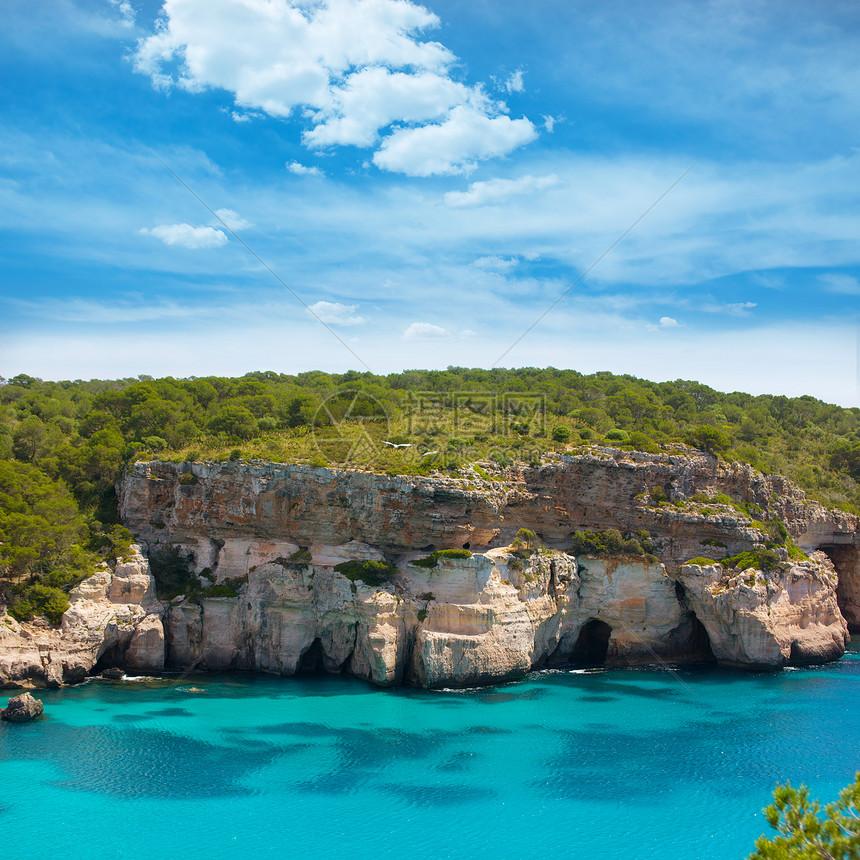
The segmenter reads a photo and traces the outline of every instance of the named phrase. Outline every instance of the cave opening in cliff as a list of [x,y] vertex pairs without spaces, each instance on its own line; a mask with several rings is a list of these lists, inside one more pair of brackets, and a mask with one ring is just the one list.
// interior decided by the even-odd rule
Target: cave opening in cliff
[[860,561],[857,547],[850,544],[819,545],[818,550],[826,554],[833,564],[838,576],[838,582],[836,592],[837,603],[850,628],[853,633],[860,632],[860,624],[850,606],[852,602],[848,597],[856,587],[854,583],[854,577],[860,577]]
[[689,639],[689,655],[692,660],[699,662],[716,662],[712,649],[709,634],[701,621],[692,613],[690,638]]
[[319,673],[324,672],[324,653],[320,639],[316,638],[313,642],[301,656],[295,672],[302,674]]
[[591,619],[581,629],[571,655],[571,662],[579,666],[599,666],[605,664],[612,629],[607,623],[597,619]]

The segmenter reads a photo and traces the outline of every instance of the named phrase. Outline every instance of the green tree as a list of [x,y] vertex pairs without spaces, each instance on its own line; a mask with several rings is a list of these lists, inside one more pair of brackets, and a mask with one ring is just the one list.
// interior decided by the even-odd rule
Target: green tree
[[789,783],[778,785],[774,792],[774,803],[764,809],[765,818],[778,835],[772,837],[762,836],[756,841],[756,850],[747,860],[857,860],[860,856],[860,772],[858,772],[853,783],[842,790],[838,800],[827,805],[822,812],[819,801],[809,799],[809,791],[806,785],[794,790]]
[[725,453],[731,447],[731,441],[728,435],[717,427],[706,425],[701,425],[687,435],[686,440],[689,444],[697,448],[715,456]]
[[241,439],[251,438],[257,432],[257,421],[249,410],[241,406],[232,406],[228,405],[221,408],[209,423],[210,431],[224,434],[230,438]]
[[84,534],[85,526],[74,499],[62,484],[53,481],[35,467],[13,461],[0,461],[0,575],[18,578],[38,572],[42,573],[69,562],[72,550]]
[[564,443],[568,443],[571,438],[571,431],[568,427],[562,426],[556,426],[552,432],[552,437],[555,442]]

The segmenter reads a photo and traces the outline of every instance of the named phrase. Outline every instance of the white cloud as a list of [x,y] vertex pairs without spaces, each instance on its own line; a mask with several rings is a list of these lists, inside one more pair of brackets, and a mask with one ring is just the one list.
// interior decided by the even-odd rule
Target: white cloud
[[860,296],[860,280],[854,277],[845,274],[833,273],[828,273],[819,276],[818,280],[823,288],[828,292],[836,294],[855,296]]
[[673,328],[680,327],[679,323],[676,319],[666,316],[662,316],[659,321],[659,328]]
[[151,229],[143,228],[138,232],[144,235],[152,235],[171,246],[176,245],[192,249],[211,248],[218,247],[228,242],[226,234],[221,230],[208,226],[194,227],[186,223],[170,225],[160,225]]
[[316,115],[317,125],[303,135],[305,143],[312,146],[325,146],[335,144],[369,147],[377,141],[378,131],[396,121],[407,122],[420,122],[439,119],[445,116],[451,108],[468,100],[471,92],[467,87],[435,72],[408,73],[394,72],[378,67],[361,70],[348,76],[343,86],[330,89],[330,103]]
[[509,93],[519,93],[524,92],[523,69],[517,69],[505,80],[504,85],[505,90]]
[[516,257],[510,258],[505,258],[497,256],[482,256],[473,261],[472,265],[479,268],[490,271],[503,272],[508,271],[519,265],[519,261]]
[[[211,88],[232,92],[237,107],[232,118],[241,123],[259,111],[281,119],[297,113],[311,124],[302,137],[307,146],[353,145],[364,147],[376,146],[383,131],[390,130],[373,160],[381,168],[420,176],[463,172],[483,159],[503,155],[535,138],[538,132],[527,118],[512,120],[505,116],[505,106],[487,99],[480,87],[458,83],[449,76],[456,57],[439,42],[419,40],[420,33],[441,23],[432,12],[407,0],[168,0],[153,34],[137,43],[135,70],[148,75],[157,89],[181,88],[194,93]],[[505,82],[508,92],[522,91],[521,69]]]
[[526,195],[551,188],[560,184],[559,176],[554,175],[538,176],[527,175],[517,179],[506,179],[500,178],[472,183],[465,192],[449,192],[444,195],[444,202],[450,207],[473,207],[503,203],[512,197]]
[[354,315],[358,305],[346,305],[334,302],[319,301],[309,306],[309,311],[318,319],[328,324],[348,326],[361,325],[367,322],[366,318]]
[[253,224],[240,216],[235,211],[224,208],[215,210],[215,213],[232,231],[238,231],[252,227]]
[[109,4],[117,9],[120,15],[121,22],[124,27],[131,28],[135,25],[135,11],[128,0],[108,0]]
[[318,176],[323,175],[323,171],[318,166],[306,166],[296,161],[286,162],[286,169],[291,173],[301,176],[309,175]]
[[559,119],[550,115],[543,115],[542,117],[545,130],[549,133],[553,133],[555,124],[559,121]]
[[506,154],[512,150],[537,138],[537,130],[527,118],[513,120],[504,115],[492,117],[472,106],[460,105],[451,110],[446,120],[440,124],[400,129],[385,138],[379,150],[374,154],[373,162],[381,168],[414,176],[447,175],[469,172],[477,166],[477,161]]
[[738,317],[746,317],[750,316],[750,311],[757,306],[757,302],[747,301],[742,302],[722,303],[714,303],[706,304],[703,308],[706,312],[713,313],[722,313]]
[[433,324],[421,322],[414,322],[407,327],[403,332],[402,337],[407,340],[428,339],[440,339],[450,337],[450,333],[444,328]]
[[235,110],[231,112],[231,117],[235,123],[245,123],[255,119],[263,118],[265,114],[253,111],[237,111]]

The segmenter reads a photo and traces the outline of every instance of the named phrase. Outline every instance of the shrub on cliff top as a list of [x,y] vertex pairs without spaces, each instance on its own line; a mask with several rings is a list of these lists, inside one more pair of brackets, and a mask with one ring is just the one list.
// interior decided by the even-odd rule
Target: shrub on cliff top
[[472,552],[464,549],[447,549],[435,551],[426,557],[412,562],[413,565],[426,568],[434,568],[438,566],[438,560],[445,558],[454,558],[463,559],[472,557]]
[[69,607],[70,603],[67,594],[59,588],[47,585],[40,582],[35,582],[28,585],[20,585],[12,590],[8,612],[19,621],[30,621],[35,615],[44,615],[51,624],[55,626],[59,625],[63,614]]
[[351,560],[337,565],[333,569],[353,582],[361,581],[370,586],[379,586],[389,582],[396,572],[395,566],[387,562],[368,560]]
[[755,549],[722,559],[720,563],[724,568],[736,568],[740,570],[752,568],[766,572],[780,568],[782,562],[777,553],[770,549],[761,548]]
[[718,563],[713,559],[708,558],[704,557],[696,557],[691,559],[690,559],[683,564],[688,565],[697,565],[701,567],[712,566]]

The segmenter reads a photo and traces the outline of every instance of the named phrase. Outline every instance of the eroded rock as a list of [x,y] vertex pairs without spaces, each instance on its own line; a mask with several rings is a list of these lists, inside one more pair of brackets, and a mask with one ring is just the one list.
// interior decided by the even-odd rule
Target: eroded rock
[[25,685],[36,687],[53,687],[82,681],[101,659],[121,667],[129,654],[134,670],[159,671],[163,665],[163,634],[158,638],[164,608],[155,596],[154,581],[149,571],[148,562],[134,546],[132,558],[112,571],[106,568],[98,570],[70,592],[70,607],[64,614],[59,628],[36,624],[21,624],[8,615],[0,615],[0,686]]
[[30,693],[26,693],[9,699],[6,709],[0,709],[0,719],[12,722],[26,722],[34,719],[42,715],[44,711],[43,703],[39,700],[34,698]]

